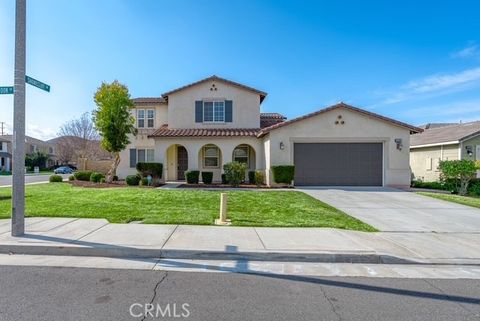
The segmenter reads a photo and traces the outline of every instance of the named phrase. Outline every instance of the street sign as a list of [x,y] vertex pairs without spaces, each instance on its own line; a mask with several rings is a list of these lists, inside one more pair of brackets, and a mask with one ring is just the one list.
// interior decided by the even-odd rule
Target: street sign
[[13,94],[14,92],[14,87],[12,86],[1,86],[0,89],[0,94]]
[[36,87],[45,91],[50,92],[50,86],[35,79],[28,76],[25,76],[25,79],[26,83]]

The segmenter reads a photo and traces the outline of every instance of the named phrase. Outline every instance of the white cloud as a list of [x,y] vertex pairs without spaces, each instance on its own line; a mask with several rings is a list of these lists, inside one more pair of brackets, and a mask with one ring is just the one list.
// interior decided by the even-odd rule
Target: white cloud
[[451,54],[452,57],[455,58],[468,58],[480,56],[480,48],[476,43],[472,42],[466,47],[458,51]]
[[418,98],[430,98],[454,92],[463,90],[480,85],[480,67],[469,69],[460,72],[448,74],[437,74],[428,76],[418,80],[411,81],[399,87],[399,89],[395,92],[390,94],[390,97],[387,98],[381,103],[386,104],[392,104]]

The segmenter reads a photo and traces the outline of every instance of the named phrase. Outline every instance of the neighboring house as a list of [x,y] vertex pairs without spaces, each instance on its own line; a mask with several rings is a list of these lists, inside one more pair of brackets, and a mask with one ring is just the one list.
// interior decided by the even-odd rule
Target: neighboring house
[[246,163],[249,170],[263,170],[268,184],[273,184],[272,165],[295,165],[295,185],[347,185],[406,186],[410,185],[409,148],[410,133],[422,132],[422,129],[342,103],[286,122],[284,116],[274,113],[260,113],[260,107],[267,94],[262,91],[218,77],[213,76],[168,92],[157,98],[133,98],[135,106],[133,111],[139,135],[131,138],[131,144],[122,152],[118,173],[120,177],[136,173],[135,167],[138,162],[159,162],[164,164],[164,179],[174,181],[185,179],[184,172],[189,169],[214,172],[214,181],[220,181],[224,164],[233,160]]
[[451,124],[447,126],[435,127],[418,134],[411,135],[410,158],[411,169],[413,178],[425,181],[438,181],[440,173],[438,167],[441,160],[459,160],[463,159],[472,160],[480,160],[480,121],[475,122]]
[[0,171],[4,171],[9,172],[11,171],[11,160],[12,156],[8,148],[8,141],[0,137]]
[[[50,167],[55,165],[56,159],[55,150],[53,144],[28,136],[26,136],[25,141],[25,154],[31,154],[39,151],[48,155],[49,158],[47,162],[46,167]],[[12,135],[4,135],[0,137],[0,139],[7,142],[7,149],[11,152],[13,150],[12,145]],[[11,163],[10,166],[11,169]]]

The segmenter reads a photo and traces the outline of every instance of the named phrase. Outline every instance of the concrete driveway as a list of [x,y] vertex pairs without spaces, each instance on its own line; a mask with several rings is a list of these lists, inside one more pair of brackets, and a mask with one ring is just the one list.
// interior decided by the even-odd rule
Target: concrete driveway
[[298,189],[359,219],[373,226],[382,231],[407,232],[449,232],[456,233],[461,232],[465,233],[480,232],[480,209],[461,205],[391,188],[347,187],[303,187]]

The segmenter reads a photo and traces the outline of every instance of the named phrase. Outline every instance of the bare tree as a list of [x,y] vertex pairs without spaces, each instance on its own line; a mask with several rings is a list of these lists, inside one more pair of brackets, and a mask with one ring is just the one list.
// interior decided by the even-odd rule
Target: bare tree
[[58,138],[55,144],[56,155],[61,164],[68,164],[72,161],[74,160],[76,152],[75,147],[74,137],[68,136],[63,136]]
[[90,113],[86,112],[79,117],[80,118],[73,119],[67,122],[61,127],[58,136],[74,137],[79,138],[74,141],[70,142],[77,144],[74,147],[79,157],[83,158],[87,158],[90,154],[90,150],[89,145],[92,140],[99,140],[100,137],[98,133],[95,129]]

